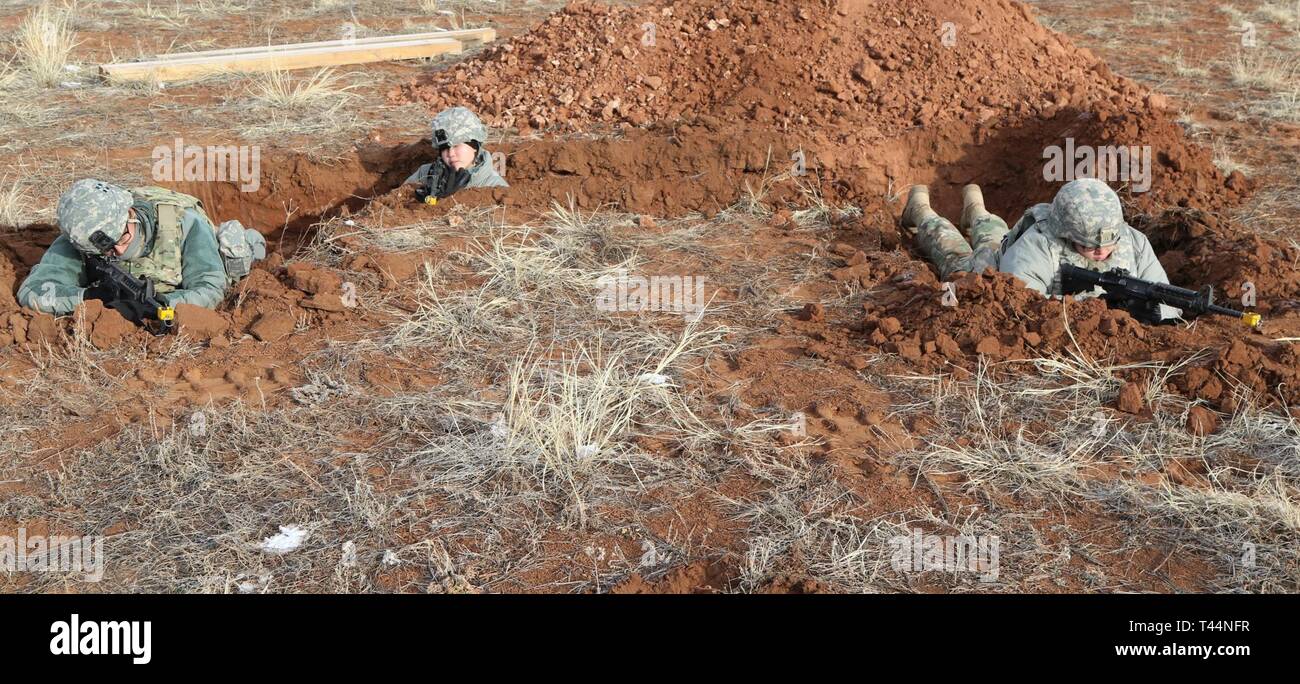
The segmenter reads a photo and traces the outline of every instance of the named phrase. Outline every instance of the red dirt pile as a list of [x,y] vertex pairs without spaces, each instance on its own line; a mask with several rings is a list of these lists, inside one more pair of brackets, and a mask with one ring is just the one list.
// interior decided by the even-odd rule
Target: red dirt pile
[[1041,180],[1043,146],[1072,136],[1080,144],[1150,145],[1153,150],[1153,189],[1140,199],[1168,204],[1216,205],[1240,197],[1247,183],[1237,174],[1225,180],[1202,149],[1189,145],[1164,109],[1164,97],[1110,71],[1095,55],[1037,23],[1027,6],[1006,0],[923,0],[873,1],[739,0],[723,6],[703,0],[660,0],[636,7],[612,7],[593,2],[573,2],[530,32],[491,47],[474,58],[391,93],[393,101],[425,101],[431,111],[462,104],[477,110],[491,126],[580,132],[618,124],[636,126],[706,116],[729,122],[733,131],[777,131],[808,152],[808,168],[836,181],[844,195],[875,196],[888,181],[987,182],[991,209],[1016,208],[1050,197],[1053,188]]
[[[1053,301],[1023,287],[1017,279],[1002,273],[966,274],[954,280],[955,306],[945,306],[943,290],[927,270],[918,277],[894,284],[873,301],[857,331],[873,351],[896,354],[917,366],[931,371],[954,365],[970,371],[981,356],[991,361],[1037,358],[1079,352],[1100,362],[1177,361],[1210,347],[1210,351],[1172,381],[1175,390],[1229,409],[1234,408],[1231,386],[1240,382],[1267,404],[1283,399],[1290,405],[1300,399],[1300,358],[1292,345],[1273,342],[1263,335],[1249,335],[1237,321],[1207,315],[1191,328],[1179,325],[1148,326],[1135,321],[1126,311],[1109,309],[1101,299]],[[800,323],[808,332],[816,324]]]

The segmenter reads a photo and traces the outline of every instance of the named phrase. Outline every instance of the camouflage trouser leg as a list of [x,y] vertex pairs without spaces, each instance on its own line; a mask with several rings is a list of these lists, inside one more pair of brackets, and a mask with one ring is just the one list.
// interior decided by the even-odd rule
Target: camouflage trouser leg
[[1003,238],[1009,231],[1006,222],[997,216],[989,213],[985,213],[973,219],[968,229],[970,235],[973,252],[971,260],[966,270],[977,273],[982,272],[987,268],[998,269],[998,259]]
[[917,229],[917,241],[925,255],[938,268],[940,280],[947,280],[955,273],[964,271],[971,272],[980,272],[989,267],[996,268],[1002,238],[1009,231],[1006,223],[996,216],[987,213],[974,220],[970,230],[974,249],[951,222],[941,217],[935,216],[925,221]]

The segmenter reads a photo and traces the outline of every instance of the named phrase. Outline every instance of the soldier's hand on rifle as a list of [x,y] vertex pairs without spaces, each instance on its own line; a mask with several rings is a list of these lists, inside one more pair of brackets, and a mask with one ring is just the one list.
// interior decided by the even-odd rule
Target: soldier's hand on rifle
[[101,284],[96,284],[85,289],[83,296],[83,301],[96,300],[100,300],[107,303],[113,300],[115,294],[112,289]]
[[444,158],[440,157],[432,163],[423,184],[416,189],[415,197],[418,201],[435,205],[437,199],[441,199],[451,195],[467,186],[471,178],[470,172],[466,168],[454,169],[445,162]]
[[142,325],[144,321],[157,319],[157,309],[143,302],[124,299],[106,302],[106,307],[116,310],[126,319],[137,325]]

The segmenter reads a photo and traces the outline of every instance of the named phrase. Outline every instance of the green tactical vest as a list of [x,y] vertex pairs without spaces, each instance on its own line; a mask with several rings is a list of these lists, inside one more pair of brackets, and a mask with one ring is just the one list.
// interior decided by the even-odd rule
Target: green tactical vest
[[156,206],[157,222],[152,249],[147,255],[123,264],[132,275],[147,277],[154,282],[156,291],[162,293],[173,291],[182,284],[182,247],[184,239],[182,217],[186,209],[192,208],[206,216],[201,201],[194,197],[157,186],[144,186],[128,190],[135,200],[147,202]]

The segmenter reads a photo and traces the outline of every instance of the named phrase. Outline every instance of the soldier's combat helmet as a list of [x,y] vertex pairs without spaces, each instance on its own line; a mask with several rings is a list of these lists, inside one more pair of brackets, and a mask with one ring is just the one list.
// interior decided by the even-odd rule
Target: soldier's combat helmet
[[1089,248],[1105,247],[1116,243],[1125,224],[1119,196],[1100,179],[1084,178],[1066,183],[1058,192],[1052,203],[1050,221],[1053,234]]
[[432,121],[432,144],[437,149],[443,149],[463,143],[474,143],[479,147],[485,142],[487,135],[486,127],[474,113],[465,107],[453,107],[437,113]]
[[85,179],[75,182],[60,198],[57,205],[57,218],[60,230],[77,249],[86,254],[102,254],[112,248],[122,237],[133,201],[131,194],[126,190],[96,179]]

